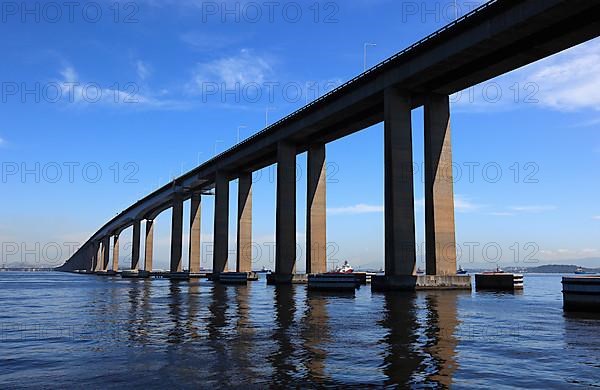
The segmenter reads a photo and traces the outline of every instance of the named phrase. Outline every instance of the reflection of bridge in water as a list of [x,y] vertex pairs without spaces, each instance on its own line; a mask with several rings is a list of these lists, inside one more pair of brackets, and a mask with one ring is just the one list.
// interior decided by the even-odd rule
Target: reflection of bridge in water
[[379,284],[387,287],[412,288],[415,283],[414,273],[416,260],[411,110],[424,106],[425,168],[425,216],[426,272],[433,285],[461,283],[456,273],[456,259],[449,95],[546,57],[600,35],[600,3],[587,0],[492,0],[469,14],[369,70],[340,87],[143,198],[103,226],[59,269],[66,271],[80,270],[99,271],[109,269],[111,236],[113,240],[113,269],[118,269],[119,237],[125,228],[133,227],[132,269],[139,269],[142,222],[145,221],[145,270],[151,270],[153,259],[153,221],[164,210],[172,208],[170,272],[182,271],[183,233],[183,203],[189,200],[191,204],[189,253],[191,273],[200,272],[200,212],[202,195],[215,196],[213,273],[217,275],[226,270],[228,261],[229,181],[239,179],[236,272],[251,272],[252,232],[252,172],[273,164],[277,164],[276,246],[275,271],[271,278],[272,284],[291,283],[296,264],[296,155],[308,152],[306,273],[326,272],[326,186],[325,175],[326,143],[384,121],[385,201],[385,277],[378,279]]
[[[188,384],[234,386],[254,380],[253,385],[285,386],[292,383],[303,386],[347,384],[416,385],[434,385],[449,386],[457,369],[456,347],[459,322],[457,315],[459,300],[470,294],[456,291],[438,292],[389,292],[368,298],[369,291],[354,295],[316,294],[303,287],[287,285],[268,287],[261,283],[238,286],[160,281],[107,279],[107,283],[121,285],[113,289],[130,288],[125,296],[103,297],[105,306],[95,314],[99,321],[125,319],[124,325],[111,333],[114,342],[125,344],[133,351],[128,364],[134,371],[136,365],[143,364],[145,372],[156,365],[156,378],[149,373],[149,383],[160,377],[161,383],[170,383],[175,378]],[[351,319],[340,314],[363,304],[373,306],[373,314],[366,318],[355,314]]]

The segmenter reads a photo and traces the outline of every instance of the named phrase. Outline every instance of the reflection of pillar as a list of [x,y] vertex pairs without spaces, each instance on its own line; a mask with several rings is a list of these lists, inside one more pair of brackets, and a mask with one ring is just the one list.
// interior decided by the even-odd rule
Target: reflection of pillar
[[170,272],[182,272],[182,262],[183,228],[183,199],[177,196],[176,196],[173,202],[172,215],[171,245]]
[[306,301],[306,309],[303,321],[305,325],[302,329],[301,336],[304,341],[303,344],[306,349],[307,383],[321,383],[326,379],[325,366],[325,360],[327,356],[327,352],[324,344],[328,341],[329,333],[328,323],[329,319],[327,311],[326,299],[322,296],[318,295],[312,296],[308,293]]
[[110,243],[110,236],[106,236],[103,240],[102,248],[102,257],[103,261],[102,266],[102,271],[107,271],[108,269],[110,257],[109,249]]
[[140,251],[140,239],[141,231],[140,233],[141,226],[140,228],[141,220],[136,220],[133,225],[132,251],[132,259],[131,270],[138,270],[139,265]]
[[143,286],[142,285],[143,291],[141,301],[141,309],[142,311],[141,316],[137,317],[139,320],[139,326],[138,330],[139,332],[140,344],[147,344],[151,330],[150,323],[152,323],[152,312],[151,308],[152,303],[151,298],[151,292],[152,282],[149,280],[142,280]]
[[294,273],[296,254],[296,149],[295,145],[285,142],[280,142],[277,147],[277,167],[276,232],[276,265],[275,274],[280,275],[291,275]]
[[229,219],[229,179],[225,174],[218,172],[216,176],[215,185],[214,230],[213,274],[217,274],[226,270],[228,258],[228,241]]
[[193,193],[191,197],[190,214],[190,228],[189,251],[189,265],[190,273],[195,274],[200,272],[200,255],[201,233],[201,193]]
[[434,94],[427,97],[424,110],[425,114],[425,219],[426,241],[426,272],[430,275],[456,275],[456,256],[453,188],[451,135],[450,126],[450,109],[448,96]]
[[186,326],[186,334],[189,334],[192,339],[195,339],[199,337],[198,330],[198,326],[196,325],[196,321],[198,317],[199,302],[200,290],[200,285],[196,283],[189,284],[189,289],[186,295],[188,299],[188,312]]
[[167,339],[167,345],[173,345],[180,344],[183,340],[185,336],[185,330],[181,323],[181,310],[183,306],[181,294],[181,288],[179,283],[171,283],[169,287],[169,292],[168,296],[170,301],[168,315],[172,323],[172,329],[168,332]]
[[430,379],[435,381],[443,387],[448,388],[452,383],[453,374],[457,370],[456,351],[456,347],[458,342],[455,336],[456,329],[458,325],[457,312],[457,300],[458,296],[456,292],[449,291],[442,293],[429,293],[426,300],[429,313],[428,318],[429,320],[425,334],[431,338],[428,343],[429,347],[427,351],[431,354],[436,366]]
[[415,296],[413,293],[401,292],[386,292],[384,307],[384,317],[382,321],[382,326],[388,330],[384,340],[387,345],[384,360],[384,365],[383,372],[387,377],[386,386],[410,387],[411,376],[416,373],[421,372],[420,366],[423,359],[414,347],[419,335],[416,313]]
[[248,272],[252,271],[252,173],[243,173],[239,175],[238,196],[237,246],[237,272]]
[[236,307],[236,320],[237,341],[232,344],[232,356],[235,356],[236,361],[240,376],[249,378],[257,375],[251,371],[256,364],[254,360],[255,356],[252,352],[254,333],[253,327],[250,320],[249,299],[249,293],[251,288],[251,284],[235,287]]
[[146,223],[145,251],[144,271],[151,272],[153,267],[153,233],[154,229],[153,225],[154,221],[152,220],[147,220]]
[[389,276],[413,275],[415,269],[416,261],[414,199],[413,179],[412,172],[413,167],[412,148],[411,99],[409,94],[394,88],[388,88],[385,92],[384,112],[385,198],[385,273]]
[[112,267],[113,271],[117,272],[118,271],[119,263],[119,243],[120,233],[118,232],[114,235],[113,240],[113,262]]
[[290,336],[289,330],[293,326],[295,310],[294,285],[289,284],[276,286],[274,295],[275,315],[275,328],[273,334],[273,338],[278,347],[268,358],[273,367],[272,382],[275,387],[286,386],[293,382],[291,367],[295,367],[294,362],[292,357],[294,349]]
[[307,160],[307,205],[306,246],[306,274],[327,272],[327,260],[326,251],[327,247],[326,234],[326,152],[325,143],[309,146]]
[[221,385],[226,386],[228,375],[232,366],[229,351],[230,345],[226,340],[224,331],[228,326],[228,317],[226,313],[228,301],[227,292],[227,287],[219,283],[212,284],[211,298],[212,298],[208,307],[209,314],[206,329],[208,336],[208,341],[207,346],[214,351],[210,360],[213,368],[212,373],[218,377],[222,378]]

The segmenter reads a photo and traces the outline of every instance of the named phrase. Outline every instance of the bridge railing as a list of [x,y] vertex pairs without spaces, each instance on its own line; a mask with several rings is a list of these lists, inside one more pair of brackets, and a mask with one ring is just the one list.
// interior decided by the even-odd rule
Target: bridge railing
[[314,100],[270,125],[262,130],[254,134],[230,148],[218,154],[201,165],[208,164],[230,153],[237,148],[270,131],[279,126],[283,123],[297,116],[334,95],[343,89],[377,71],[389,63],[410,52],[428,42],[462,22],[475,16],[488,9],[494,5],[505,0],[490,0],[466,14],[432,33],[408,47],[382,61],[320,97]]

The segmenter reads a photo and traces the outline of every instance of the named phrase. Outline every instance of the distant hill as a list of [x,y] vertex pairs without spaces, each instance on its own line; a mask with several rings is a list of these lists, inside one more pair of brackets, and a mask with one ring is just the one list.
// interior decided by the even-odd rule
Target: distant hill
[[530,273],[575,273],[578,268],[584,269],[583,271],[591,273],[600,273],[600,268],[590,268],[582,267],[575,265],[542,265],[535,267],[528,267],[523,271]]

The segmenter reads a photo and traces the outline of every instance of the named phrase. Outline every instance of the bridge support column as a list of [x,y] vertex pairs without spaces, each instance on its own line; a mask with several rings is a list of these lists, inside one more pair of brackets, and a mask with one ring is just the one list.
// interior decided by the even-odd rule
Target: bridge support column
[[95,243],[94,244],[94,249],[95,253],[94,254],[92,272],[97,272],[101,270],[102,255],[101,252],[101,242],[97,242]]
[[214,225],[214,240],[213,263],[213,275],[217,275],[221,272],[225,271],[227,267],[228,255],[228,240],[229,218],[229,179],[224,173],[220,172],[216,174],[215,189],[215,202]]
[[108,271],[108,269],[110,258],[109,248],[110,246],[110,236],[106,236],[103,240],[102,247],[102,263],[101,270],[104,271]]
[[317,144],[309,147],[307,161],[307,213],[306,236],[306,274],[327,272],[327,255],[326,226],[326,149],[325,144]]
[[113,260],[112,269],[115,273],[116,272],[118,271],[119,263],[119,244],[120,232],[114,235],[113,240]]
[[390,88],[385,91],[384,116],[384,146],[385,172],[384,176],[385,196],[385,274],[389,276],[412,276],[415,270],[416,260],[415,228],[413,170],[411,106],[411,98],[409,94],[395,88]]
[[138,270],[139,266],[140,250],[141,222],[140,220],[136,220],[133,225],[132,244],[132,255],[131,270]]
[[182,263],[183,215],[183,200],[178,196],[174,200],[172,210],[171,248],[170,269],[172,273],[182,272]]
[[195,274],[200,273],[201,263],[200,265],[201,255],[200,251],[201,247],[201,192],[192,193],[191,199],[190,214],[190,228],[189,251],[189,269],[191,274]]
[[425,207],[426,274],[431,275],[456,275],[456,254],[452,163],[449,96],[433,94],[427,97],[425,105]]
[[146,223],[145,249],[144,270],[148,272],[152,272],[153,266],[153,236],[154,226],[153,228],[154,220],[147,220]]
[[275,273],[269,275],[268,283],[275,284],[288,284],[292,282],[294,271],[295,273],[296,247],[296,146],[287,142],[279,142],[277,149],[277,177],[276,222],[276,234]]
[[409,93],[395,88],[388,88],[384,94],[384,166],[385,248],[385,274],[372,277],[372,289],[377,290],[386,290],[390,289],[405,290],[412,290],[416,288],[417,278],[414,274],[416,262],[413,168],[412,137],[412,125],[411,116],[412,108],[411,97]]
[[236,268],[237,272],[252,272],[252,173],[243,173],[239,175],[238,196],[238,209],[237,232],[237,264]]

